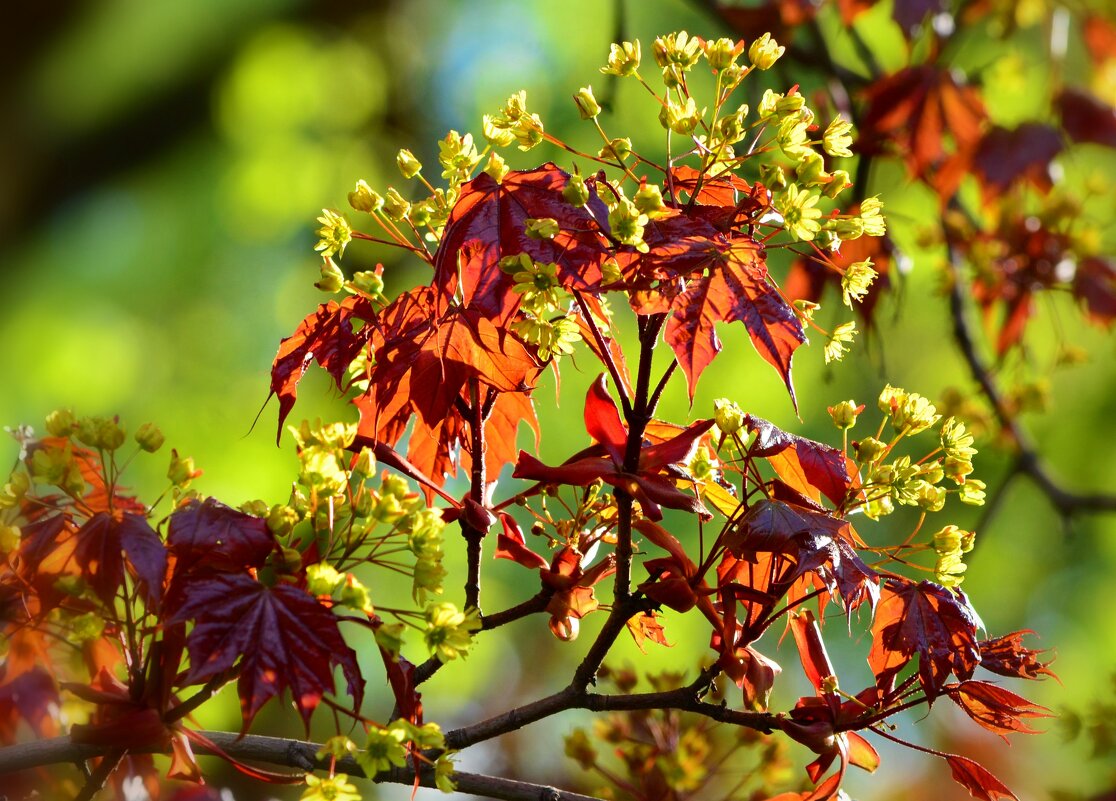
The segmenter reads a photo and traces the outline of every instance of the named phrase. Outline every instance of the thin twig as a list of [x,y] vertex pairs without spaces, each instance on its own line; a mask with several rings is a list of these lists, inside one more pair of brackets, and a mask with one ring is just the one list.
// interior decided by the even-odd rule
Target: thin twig
[[1116,496],[1107,494],[1081,494],[1066,489],[1052,477],[1045,466],[1033,441],[1011,412],[993,376],[993,372],[981,354],[968,319],[965,301],[965,286],[960,265],[960,252],[951,242],[948,262],[951,276],[950,301],[954,338],[973,376],[991,405],[998,422],[1014,441],[1018,450],[1014,471],[1028,476],[1040,489],[1063,518],[1071,518],[1075,513],[1088,512],[1107,513],[1116,512]]

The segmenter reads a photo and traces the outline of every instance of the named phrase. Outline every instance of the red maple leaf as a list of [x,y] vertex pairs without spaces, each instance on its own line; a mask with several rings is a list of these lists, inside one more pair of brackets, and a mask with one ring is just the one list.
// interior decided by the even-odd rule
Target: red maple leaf
[[340,666],[348,682],[349,693],[358,709],[363,696],[363,681],[354,651],[346,644],[339,631],[337,618],[311,595],[296,587],[283,583],[270,588],[246,574],[221,574],[191,583],[190,592],[167,625],[191,621],[195,624],[186,641],[191,663],[181,683],[187,685],[201,683],[239,663],[240,671],[238,686],[245,729],[263,704],[288,688],[305,724],[325,693],[334,690],[333,668]]
[[1040,657],[1045,651],[1026,648],[1023,644],[1023,636],[1035,633],[1026,629],[988,640],[980,641],[978,645],[981,656],[981,667],[996,674],[1011,677],[1036,680],[1045,675],[1055,676],[1048,666],[1052,660],[1041,661]]
[[[596,289],[601,281],[600,265],[608,253],[604,234],[608,211],[591,186],[589,202],[581,208],[572,205],[561,195],[571,177],[550,162],[530,171],[511,171],[499,182],[484,172],[464,185],[448,219],[434,262],[434,284],[440,295],[439,311],[460,291],[465,307],[493,320],[506,321],[518,307],[520,296],[512,291],[512,279],[498,267],[503,257],[524,253],[536,262],[557,264],[560,281],[569,289]],[[551,239],[533,239],[525,233],[528,219],[551,218],[559,224],[559,233]]]
[[638,501],[647,517],[655,521],[662,518],[661,506],[682,510],[701,515],[707,519],[711,516],[696,497],[680,490],[671,478],[686,478],[677,465],[687,462],[696,448],[701,435],[712,427],[713,420],[698,421],[668,440],[652,445],[646,444],[640,449],[639,465],[633,473],[624,469],[628,432],[606,387],[605,377],[602,373],[591,386],[587,394],[584,417],[586,428],[597,444],[581,452],[578,457],[559,466],[549,467],[524,451],[520,452],[513,477],[548,483],[586,486],[598,479],[625,491]]
[[[946,67],[930,64],[905,68],[875,82],[867,91],[868,108],[860,123],[859,150],[868,154],[893,152],[902,155],[914,177],[932,180],[942,197],[951,195],[960,181],[981,136],[987,113],[979,94],[974,88],[961,83],[958,74]],[[955,144],[952,153],[947,152],[945,145],[947,135]]]
[[278,436],[281,436],[283,423],[296,401],[297,385],[312,362],[316,362],[330,373],[339,388],[343,383],[345,371],[360,352],[367,338],[367,331],[353,332],[354,319],[370,319],[375,313],[367,299],[357,296],[351,296],[339,304],[333,301],[323,304],[300,323],[294,334],[282,340],[272,367],[271,393],[279,396]]
[[749,238],[737,238],[726,244],[710,239],[702,243],[691,243],[696,255],[695,268],[707,270],[708,274],[692,278],[671,303],[672,314],[665,329],[665,340],[672,348],[687,378],[690,397],[693,398],[699,375],[723,347],[714,326],[722,322],[740,322],[744,324],[757,352],[777,370],[798,408],[790,373],[793,353],[807,339],[796,314],[770,281],[760,246]]
[[877,679],[877,685],[886,695],[898,673],[917,656],[919,681],[929,701],[933,701],[943,690],[946,680],[951,673],[963,680],[969,679],[981,660],[975,633],[982,623],[961,590],[952,591],[927,580],[917,584],[907,579],[891,577],[883,587],[872,628],[873,640],[869,663]]

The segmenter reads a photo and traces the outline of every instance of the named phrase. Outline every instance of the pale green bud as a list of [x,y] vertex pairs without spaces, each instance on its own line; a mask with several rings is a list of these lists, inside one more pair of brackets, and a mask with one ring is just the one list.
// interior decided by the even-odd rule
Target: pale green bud
[[710,66],[714,70],[720,71],[734,63],[736,59],[743,50],[743,42],[736,42],[727,38],[720,38],[711,42],[706,42],[703,48],[704,54]]
[[599,115],[601,111],[601,107],[595,98],[591,86],[587,86],[580,89],[574,96],[574,100],[582,120],[593,119]]
[[377,212],[383,207],[384,201],[383,197],[373,190],[362,178],[356,182],[355,189],[348,193],[348,201],[353,210],[369,213]]
[[52,412],[46,417],[46,429],[49,434],[54,437],[67,437],[72,434],[76,421],[75,417],[72,411],[68,409],[60,409]]
[[290,506],[277,504],[272,506],[267,515],[266,522],[269,530],[277,537],[283,537],[291,532],[300,519],[299,513]]
[[527,218],[525,225],[525,233],[529,238],[539,240],[546,240],[553,239],[560,231],[558,223],[554,218]]
[[589,199],[590,193],[583,177],[576,174],[570,176],[566,186],[562,189],[562,197],[571,205],[579,208],[585,206]]
[[887,444],[874,437],[866,437],[858,442],[856,448],[857,455],[860,461],[867,463],[872,463],[880,459],[887,450]]
[[748,50],[749,59],[755,66],[762,70],[767,70],[784,54],[785,48],[772,39],[769,33],[764,33],[760,38],[753,41]]
[[330,564],[322,562],[308,567],[306,571],[307,589],[310,594],[317,596],[329,596],[340,587],[345,578]]
[[510,169],[506,162],[498,152],[493,151],[485,165],[484,172],[494,179],[497,183],[501,183],[503,179]]
[[827,409],[836,427],[843,430],[847,430],[855,425],[859,414],[864,409],[864,405],[858,405],[852,400],[847,400],[830,407]]
[[638,210],[651,218],[661,214],[667,208],[664,202],[660,188],[656,185],[643,184],[633,197],[633,202]]
[[377,271],[359,271],[353,274],[352,284],[359,291],[369,296],[376,297],[382,295],[384,287],[382,275]]
[[724,433],[730,435],[739,432],[745,424],[745,414],[737,404],[726,398],[721,398],[714,401],[714,417],[717,427]]
[[408,179],[412,178],[422,171],[422,165],[409,149],[401,149],[396,156],[397,167],[404,178]]
[[150,453],[156,452],[161,448],[165,441],[165,437],[159,428],[151,423],[145,423],[139,427],[135,433],[134,438],[143,451]]
[[335,293],[339,291],[343,285],[345,280],[344,274],[341,270],[331,258],[327,258],[323,260],[320,270],[320,279],[313,285],[324,292],[331,293]]
[[641,63],[641,54],[640,41],[617,43],[611,44],[608,66],[600,68],[600,72],[625,77],[635,73]]

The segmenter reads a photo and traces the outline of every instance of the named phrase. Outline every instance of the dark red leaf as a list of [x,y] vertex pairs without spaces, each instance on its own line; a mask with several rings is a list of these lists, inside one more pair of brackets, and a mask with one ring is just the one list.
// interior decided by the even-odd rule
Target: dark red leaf
[[1086,310],[1090,319],[1103,326],[1110,326],[1116,318],[1116,264],[1110,259],[1093,256],[1083,259],[1077,266],[1073,281],[1073,291],[1075,296],[1084,301]]
[[1054,716],[1049,710],[999,686],[987,682],[970,680],[947,688],[948,695],[966,714],[982,727],[1007,739],[1006,735],[1014,732],[1033,734],[1040,732],[1023,723],[1022,718],[1041,718]]
[[[561,196],[570,176],[550,162],[530,171],[510,171],[499,184],[484,172],[463,186],[446,225],[440,245],[434,259],[434,284],[444,302],[460,289],[465,306],[494,321],[506,320],[519,305],[519,295],[512,291],[513,280],[498,267],[500,259],[523,252],[539,263],[556,263],[562,284],[568,289],[598,288],[601,279],[600,266],[607,254],[607,243],[602,234],[602,225],[607,225],[607,209],[593,190],[588,205],[575,208]],[[553,239],[534,239],[526,235],[526,221],[532,218],[553,218],[561,230]]]
[[982,138],[973,157],[973,170],[981,181],[985,202],[1000,196],[1014,183],[1028,181],[1044,192],[1049,190],[1052,185],[1050,166],[1053,159],[1062,151],[1063,145],[1061,136],[1053,127],[1039,123],[1025,123],[1012,130],[997,126],[991,129]]
[[1061,91],[1054,102],[1061,117],[1062,126],[1066,132],[1075,142],[1097,144],[1109,147],[1116,147],[1116,109],[1082,90],[1067,88]]
[[10,681],[0,682],[0,743],[8,744],[15,742],[18,725],[24,721],[38,737],[53,737],[57,729],[54,712],[60,704],[59,692],[54,680],[40,665],[20,674]]
[[239,511],[210,498],[202,502],[192,501],[172,514],[169,526],[167,544],[179,561],[180,567],[207,567],[220,571],[236,572],[263,565],[276,544],[265,520]]
[[1013,793],[989,771],[973,760],[960,756],[951,754],[944,756],[951,769],[953,779],[967,789],[972,796],[983,801],[996,801],[1000,798],[1012,798],[1018,801],[1018,797]]
[[1048,666],[1052,660],[1041,661],[1040,656],[1047,651],[1026,648],[1023,644],[1023,635],[1034,634],[1029,630],[1021,630],[996,638],[978,642],[981,659],[981,667],[999,675],[1035,680],[1045,675],[1055,676]]
[[782,480],[796,490],[818,502],[823,494],[839,507],[856,480],[856,468],[841,451],[831,446],[786,432],[768,421],[753,415],[746,415],[745,422],[748,430],[757,434],[751,453],[767,458]]
[[374,312],[367,300],[358,296],[351,296],[339,304],[331,300],[302,321],[292,336],[283,339],[272,366],[271,392],[279,397],[279,418],[277,439],[281,436],[283,423],[296,401],[297,386],[311,363],[315,361],[329,372],[339,387],[343,385],[345,371],[359,353],[367,338],[365,331],[353,333],[353,318],[370,319]]
[[760,247],[754,241],[741,239],[726,247],[708,239],[703,256],[708,275],[691,279],[685,291],[674,298],[671,304],[673,313],[667,323],[665,336],[687,378],[691,400],[701,373],[723,347],[714,326],[722,322],[740,322],[744,324],[758,353],[777,370],[797,407],[790,371],[793,352],[807,340],[798,317],[770,282]]
[[116,525],[123,550],[138,579],[147,599],[148,604],[155,605],[161,600],[167,565],[167,550],[158,534],[151,528],[146,518],[140,515],[125,513],[122,520]]
[[909,38],[918,30],[929,15],[941,13],[947,10],[945,0],[895,0],[892,15],[895,21]]
[[617,464],[623,464],[628,432],[621,419],[615,403],[608,393],[605,376],[601,373],[588,390],[584,411],[584,423],[587,431],[594,440],[602,445]]
[[926,580],[917,584],[909,580],[893,577],[888,579],[882,591],[872,629],[873,640],[869,663],[877,679],[877,686],[886,693],[895,677],[917,655],[919,659],[918,674],[922,688],[931,703],[941,692],[950,673],[963,680],[970,678],[981,659],[976,640],[976,629],[981,626],[979,618],[962,591],[952,591]]
[[363,698],[363,681],[354,651],[346,644],[339,631],[337,618],[304,590],[283,583],[270,588],[245,574],[221,574],[191,583],[189,595],[169,623],[193,621],[194,626],[186,641],[191,664],[183,680],[183,685],[199,684],[239,663],[241,667],[238,686],[245,729],[263,704],[287,689],[306,724],[324,693],[334,690],[333,668],[340,666],[348,682],[349,692],[357,709]]

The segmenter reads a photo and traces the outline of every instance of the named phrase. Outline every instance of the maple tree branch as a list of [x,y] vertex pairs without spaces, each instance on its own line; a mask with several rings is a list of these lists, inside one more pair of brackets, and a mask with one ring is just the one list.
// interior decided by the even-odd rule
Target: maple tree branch
[[[479,380],[473,378],[470,383],[470,416],[469,420],[471,439],[471,471],[470,500],[479,507],[483,507],[485,500],[486,473],[485,469],[484,404],[480,396]],[[483,540],[486,532],[478,528],[471,523],[467,514],[463,514],[460,519],[462,533],[466,542],[467,576],[465,587],[465,609],[474,608],[480,611],[480,576]]]
[[583,709],[595,712],[675,709],[695,713],[716,721],[768,733],[782,729],[783,717],[775,713],[735,710],[725,705],[700,700],[706,682],[699,681],[686,686],[667,691],[621,695],[592,693],[571,685],[556,693],[477,723],[447,732],[445,736],[447,748],[460,749],[520,729],[527,725],[570,709]]
[[980,353],[966,310],[963,277],[959,262],[960,255],[956,247],[950,244],[948,263],[951,277],[950,302],[954,338],[974,378],[980,386],[1002,428],[1010,435],[1018,450],[1012,472],[1026,475],[1035,483],[1063,518],[1070,518],[1076,513],[1085,512],[1116,513],[1116,495],[1098,493],[1092,494],[1077,493],[1066,489],[1051,476],[1041,458],[1037,447],[1012,414],[996,382],[991,368]]
[[[301,772],[313,768],[328,770],[330,760],[316,757],[322,745],[313,742],[256,735],[240,736],[233,732],[204,731],[199,733],[229,757],[294,768]],[[112,746],[74,743],[67,736],[30,742],[0,749],[0,776],[23,770],[71,762],[80,762],[102,756],[107,757],[92,775],[87,787],[104,771],[101,784],[119,760],[111,757],[124,753]],[[600,801],[597,798],[549,786],[481,774],[457,771],[452,775],[458,792],[506,801]],[[336,761],[335,770],[351,776],[370,778],[373,782],[409,785],[415,783],[416,771],[411,767],[396,768],[368,777],[351,756]],[[433,767],[423,765],[418,771],[419,785],[435,788]],[[150,746],[130,749],[135,753],[166,753],[170,748],[153,742]],[[202,743],[194,743],[193,748],[198,754],[219,755]],[[101,771],[103,765],[110,765],[110,769]]]
[[[74,801],[90,801],[101,791],[109,777],[126,755],[126,751],[115,747],[106,750],[100,763],[95,770],[88,774],[85,782],[78,794],[74,797]],[[0,768],[0,776],[4,771]]]

